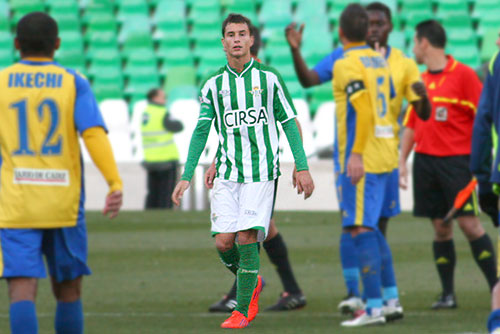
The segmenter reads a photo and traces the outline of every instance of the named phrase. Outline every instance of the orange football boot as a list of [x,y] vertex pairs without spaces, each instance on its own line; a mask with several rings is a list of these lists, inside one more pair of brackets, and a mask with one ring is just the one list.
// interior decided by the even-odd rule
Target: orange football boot
[[258,306],[258,302],[260,295],[260,294],[263,289],[265,285],[265,281],[263,280],[262,276],[258,275],[257,280],[257,284],[253,292],[252,298],[249,305],[248,312],[248,320],[249,322],[253,321],[258,313],[259,308]]
[[249,323],[248,319],[240,312],[238,311],[233,311],[230,317],[224,321],[221,325],[221,328],[230,328],[234,329],[243,328],[247,327]]

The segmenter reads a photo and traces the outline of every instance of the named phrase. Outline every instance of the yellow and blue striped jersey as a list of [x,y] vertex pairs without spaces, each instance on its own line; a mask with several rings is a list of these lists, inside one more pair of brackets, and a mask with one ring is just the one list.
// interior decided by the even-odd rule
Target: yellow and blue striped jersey
[[[367,136],[367,143],[362,152],[365,171],[369,173],[383,173],[392,171],[397,163],[397,156],[392,152],[397,140],[391,115],[391,98],[395,95],[389,68],[385,59],[364,43],[360,44],[351,44],[345,48],[343,58],[336,61],[333,71],[333,88],[336,105],[336,123],[337,132],[336,149],[338,153],[337,162],[340,166],[340,172],[344,173],[347,162],[357,136]],[[368,132],[362,134],[356,133],[356,111],[353,106],[353,101],[362,96],[364,92],[368,92],[367,107],[372,113],[373,123]]]
[[0,118],[0,152],[2,161],[0,172],[0,228],[53,228],[73,226],[84,219],[83,205],[84,199],[83,169],[78,138],[78,134],[89,128],[98,126],[106,128],[87,80],[72,70],[64,68],[47,58],[26,58],[0,72]]

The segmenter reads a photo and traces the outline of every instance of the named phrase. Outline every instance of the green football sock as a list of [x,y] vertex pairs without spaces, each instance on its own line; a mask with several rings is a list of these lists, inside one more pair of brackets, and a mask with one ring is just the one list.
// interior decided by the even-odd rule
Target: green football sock
[[222,262],[232,273],[236,275],[239,267],[240,257],[240,253],[236,244],[234,244],[232,248],[226,252],[222,252],[218,250],[219,256]]
[[246,316],[248,316],[248,310],[252,295],[257,283],[257,277],[260,267],[260,263],[258,247],[258,243],[251,243],[253,244],[239,245],[240,259],[239,268],[237,274],[237,305],[235,310],[240,312]]

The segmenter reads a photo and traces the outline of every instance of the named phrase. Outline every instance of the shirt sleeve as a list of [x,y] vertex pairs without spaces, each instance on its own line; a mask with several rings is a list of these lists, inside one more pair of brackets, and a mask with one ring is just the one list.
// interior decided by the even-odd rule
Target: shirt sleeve
[[80,75],[76,73],[73,73],[75,80],[76,94],[74,112],[74,118],[75,126],[81,135],[86,129],[93,127],[102,127],[107,132],[106,126],[101,114],[96,100],[88,81]]
[[407,109],[406,112],[405,117],[403,121],[403,125],[406,127],[413,129],[415,128],[415,124],[416,120],[415,112],[412,105],[410,104]]
[[273,73],[276,75],[274,85],[274,96],[273,105],[274,111],[276,118],[280,123],[284,123],[292,119],[296,118],[297,114],[296,110],[293,103],[292,99],[284,82],[280,74],[276,71]]
[[471,147],[470,166],[472,172],[476,177],[480,183],[488,183],[491,174],[492,160],[492,136],[491,132],[492,126],[491,89],[491,84],[492,78],[489,72],[485,81],[484,88],[481,95],[474,123]]
[[420,100],[420,96],[416,95],[411,86],[416,82],[420,82],[421,80],[420,73],[418,69],[417,64],[410,58],[406,59],[407,63],[405,79],[404,84],[404,96],[408,102],[412,102]]
[[471,111],[475,114],[476,112],[480,97],[481,97],[482,84],[477,75],[472,69],[467,67],[467,71],[463,74],[465,74],[461,81],[462,85],[462,98],[460,102],[463,105],[469,107]]
[[324,83],[332,80],[333,76],[333,67],[336,61],[343,56],[343,49],[340,47],[333,51],[333,52],[326,56],[319,62],[316,65],[313,69],[318,75],[321,83]]
[[210,86],[211,81],[207,81],[202,87],[199,96],[200,108],[200,112],[198,120],[205,120],[210,121],[215,118],[215,112],[212,93],[211,84]]

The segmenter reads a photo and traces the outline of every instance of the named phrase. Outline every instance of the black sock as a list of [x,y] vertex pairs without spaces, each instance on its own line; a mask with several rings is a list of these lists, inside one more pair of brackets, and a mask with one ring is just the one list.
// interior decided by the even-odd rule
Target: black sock
[[380,231],[383,235],[385,238],[386,236],[386,232],[389,219],[390,218],[384,217],[380,217],[378,223],[378,227]]
[[454,293],[454,270],[456,259],[455,253],[454,244],[453,240],[448,240],[446,241],[440,241],[442,242],[434,241],[433,244],[433,250],[435,263],[440,277],[441,282],[444,295],[448,295]]
[[278,233],[274,238],[263,243],[263,246],[266,251],[271,262],[275,265],[283,285],[285,291],[292,294],[301,292],[293,274],[291,266],[289,261],[288,256],[286,245],[283,240],[282,236]]
[[235,279],[232,287],[228,293],[227,296],[227,298],[232,299],[236,299],[237,282],[237,279]]
[[470,242],[470,244],[474,259],[482,271],[488,282],[491,291],[492,290],[497,281],[496,264],[495,255],[493,247],[491,240],[486,232],[484,235],[479,238],[475,240]]

